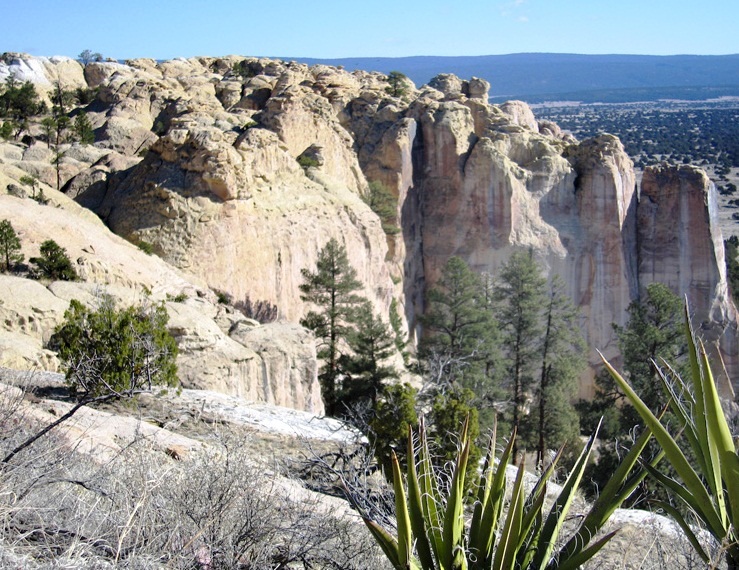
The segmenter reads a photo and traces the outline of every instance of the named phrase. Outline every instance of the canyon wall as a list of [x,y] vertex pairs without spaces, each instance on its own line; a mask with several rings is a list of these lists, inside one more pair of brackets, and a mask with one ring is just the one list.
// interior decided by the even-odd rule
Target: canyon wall
[[[735,309],[728,294],[721,237],[715,221],[715,190],[701,171],[683,166],[647,169],[639,194],[633,165],[617,138],[606,134],[579,143],[550,122],[538,122],[528,106],[516,101],[497,106],[487,103],[489,83],[476,78],[466,81],[446,74],[417,89],[409,84],[393,97],[382,74],[249,58],[228,57],[90,64],[83,70],[87,83],[100,91],[88,110],[96,130],[97,161],[69,167],[64,190],[81,204],[97,212],[112,230],[134,243],[148,242],[166,262],[237,298],[274,304],[282,320],[295,322],[308,310],[300,298],[301,269],[314,267],[318,252],[331,236],[342,242],[375,308],[386,315],[392,299],[397,299],[412,339],[418,339],[425,290],[434,284],[446,260],[454,254],[466,259],[475,270],[495,273],[515,249],[531,249],[549,273],[560,275],[583,314],[583,329],[596,365],[595,347],[611,358],[618,355],[612,324],[625,325],[628,304],[641,296],[648,284],[659,280],[690,300],[696,327],[711,346],[719,346],[729,372],[722,390],[728,394],[739,369]],[[385,235],[379,219],[364,202],[370,183],[381,183],[398,198],[397,234]],[[590,395],[592,386],[585,380],[580,393]]]

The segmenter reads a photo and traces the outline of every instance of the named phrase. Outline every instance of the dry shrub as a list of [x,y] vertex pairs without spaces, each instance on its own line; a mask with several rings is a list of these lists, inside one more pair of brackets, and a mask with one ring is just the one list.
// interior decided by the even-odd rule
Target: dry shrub
[[[41,568],[133,568],[206,569],[322,568],[347,570],[383,567],[381,555],[359,520],[334,498],[322,498],[256,463],[249,453],[249,441],[232,435],[216,436],[179,462],[152,448],[143,436],[123,450],[115,459],[102,465],[66,445],[51,432],[15,457],[0,474],[0,560],[4,567]],[[35,429],[22,415],[22,392],[0,392],[0,452],[6,452]]]

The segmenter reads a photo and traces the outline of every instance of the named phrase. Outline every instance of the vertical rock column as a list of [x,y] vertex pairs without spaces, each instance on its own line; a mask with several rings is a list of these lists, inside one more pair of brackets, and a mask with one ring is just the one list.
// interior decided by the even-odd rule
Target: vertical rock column
[[[722,235],[717,220],[717,203],[716,190],[703,170],[692,166],[673,166],[661,165],[647,168],[644,173],[637,212],[638,230],[639,283],[642,291],[649,283],[662,282],[679,295],[686,296],[690,304],[694,326],[700,335],[711,347],[717,359],[719,346],[730,377],[735,377],[739,371],[736,322],[736,310],[729,296]],[[721,388],[724,395],[731,396],[730,382],[724,376]]]
[[578,174],[576,185],[577,217],[581,226],[581,240],[569,246],[571,276],[568,281],[574,286],[574,299],[586,318],[586,337],[590,346],[600,349],[609,359],[619,355],[611,323],[623,325],[627,315],[626,311],[637,290],[636,262],[635,195],[635,178],[632,163],[617,138],[609,135],[602,136],[584,141],[571,153],[570,158]]

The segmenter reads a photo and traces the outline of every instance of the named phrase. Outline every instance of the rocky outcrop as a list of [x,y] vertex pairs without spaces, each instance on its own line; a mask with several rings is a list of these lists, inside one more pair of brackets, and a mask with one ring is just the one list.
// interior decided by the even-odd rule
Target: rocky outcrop
[[[100,89],[97,102],[88,109],[96,128],[98,161],[71,163],[65,189],[81,203],[97,212],[116,233],[135,243],[146,242],[168,263],[239,299],[276,305],[280,317],[295,323],[308,309],[300,299],[301,269],[313,267],[319,250],[332,237],[342,241],[374,306],[385,315],[393,297],[398,301],[413,339],[418,337],[425,292],[438,278],[442,266],[451,255],[463,256],[476,270],[494,273],[515,249],[530,248],[550,273],[559,274],[585,317],[583,328],[590,346],[613,358],[618,353],[611,323],[626,324],[628,306],[653,281],[667,282],[676,292],[688,294],[707,337],[720,343],[729,371],[737,369],[736,312],[727,295],[720,237],[713,227],[711,192],[697,171],[661,168],[646,174],[639,200],[633,166],[617,138],[606,134],[580,143],[548,121],[538,122],[527,104],[515,100],[498,106],[487,104],[488,82],[442,74],[416,91],[410,84],[400,98],[389,95],[384,75],[252,58],[227,57],[89,64],[85,69],[86,81]],[[183,332],[181,336],[242,364],[218,364],[225,377],[251,375],[253,359],[227,329],[210,325],[194,336]],[[398,198],[397,234],[385,235],[379,220],[362,199],[371,184],[382,184]],[[31,170],[46,162],[42,149],[29,150],[28,161],[11,146],[1,150],[15,168]],[[253,386],[242,390],[259,398],[273,397]],[[591,393],[586,379],[580,394]],[[667,222],[680,219],[680,228]]]
[[728,292],[722,233],[718,225],[716,189],[703,170],[690,166],[670,167],[663,165],[644,169],[638,208],[637,225],[639,283],[642,288],[653,282],[663,283],[688,300],[691,309],[693,324],[713,351],[720,346],[728,371],[728,378],[722,375],[724,393],[728,394],[730,390],[729,378],[739,378],[739,339],[737,335],[737,314]]
[[184,387],[215,389],[247,399],[301,409],[320,414],[323,410],[318,383],[315,347],[307,332],[297,325],[275,323],[264,326],[217,302],[216,296],[204,283],[169,266],[158,257],[149,255],[109,231],[99,219],[64,196],[48,188],[47,194],[56,206],[38,204],[32,200],[0,195],[0,218],[10,219],[20,238],[26,258],[37,255],[39,245],[46,239],[54,239],[67,251],[83,281],[43,283],[18,276],[0,275],[0,365],[22,370],[58,370],[59,363],[54,353],[43,347],[62,319],[71,299],[93,306],[102,293],[109,294],[123,304],[170,300],[166,306],[170,318],[169,327],[179,346],[178,375]]

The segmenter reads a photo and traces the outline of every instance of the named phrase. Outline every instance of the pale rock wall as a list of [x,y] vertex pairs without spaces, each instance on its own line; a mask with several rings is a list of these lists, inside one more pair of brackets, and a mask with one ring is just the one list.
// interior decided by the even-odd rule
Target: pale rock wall
[[726,396],[732,391],[728,378],[739,378],[739,339],[737,335],[737,314],[728,291],[722,234],[718,225],[716,189],[703,170],[690,166],[669,167],[661,165],[645,169],[638,207],[638,256],[640,285],[642,289],[652,282],[664,283],[689,302],[693,325],[715,356],[719,345],[727,368],[728,376],[721,374],[722,390]]
[[[81,159],[65,167],[72,177],[66,187],[81,203],[97,211],[116,232],[134,242],[145,240],[168,262],[239,298],[274,303],[283,318],[295,322],[309,309],[300,299],[301,269],[314,267],[318,252],[331,236],[346,244],[349,258],[375,307],[385,315],[392,298],[399,300],[410,330],[417,336],[425,291],[434,284],[449,255],[460,255],[479,271],[495,272],[515,249],[531,249],[549,272],[560,274],[585,317],[583,327],[589,344],[612,358],[618,353],[611,323],[625,324],[627,306],[653,280],[666,280],[678,292],[688,292],[700,317],[720,342],[730,371],[736,366],[736,312],[727,296],[720,236],[711,228],[714,203],[699,175],[678,169],[645,174],[642,200],[638,204],[633,166],[617,138],[605,135],[579,143],[550,122],[537,122],[528,105],[515,101],[498,106],[487,104],[488,82],[445,75],[399,99],[388,96],[382,75],[233,56],[169,61],[133,60],[123,64],[91,64],[84,70],[88,83],[100,87],[98,102],[105,110],[90,113],[98,135],[97,147],[110,150],[93,164]],[[373,180],[382,183],[398,197],[398,236],[385,236],[376,217],[359,197]],[[26,162],[8,145],[0,148],[15,169],[42,170],[43,150],[35,149]],[[301,402],[310,402],[309,389],[299,397],[292,379],[292,389],[260,392],[255,383],[239,389],[265,399],[291,390]],[[227,327],[205,344],[241,355]],[[295,160],[308,149],[321,159],[319,166],[302,169]],[[240,371],[224,363],[229,376],[257,374],[245,356]],[[584,379],[581,395],[592,394],[589,379]],[[233,74],[234,63],[241,65],[245,77]],[[269,378],[285,376],[277,369]]]
[[42,206],[31,200],[0,194],[0,219],[10,219],[21,241],[26,258],[37,255],[39,245],[47,239],[53,239],[67,251],[83,281],[79,282],[38,282],[18,276],[0,275],[0,365],[22,370],[58,370],[60,364],[54,353],[44,348],[73,298],[93,307],[102,293],[109,294],[122,304],[144,303],[162,301],[181,295],[187,299],[182,303],[168,302],[169,326],[179,345],[178,370],[183,386],[214,389],[256,401],[268,402],[322,414],[323,410],[318,382],[315,347],[307,332],[297,325],[275,324],[262,326],[217,303],[216,297],[204,283],[169,266],[158,257],[147,255],[134,246],[110,232],[99,219],[64,196],[49,188],[50,205]]

